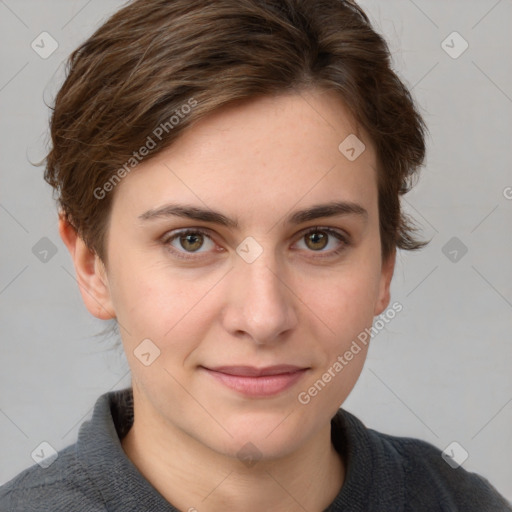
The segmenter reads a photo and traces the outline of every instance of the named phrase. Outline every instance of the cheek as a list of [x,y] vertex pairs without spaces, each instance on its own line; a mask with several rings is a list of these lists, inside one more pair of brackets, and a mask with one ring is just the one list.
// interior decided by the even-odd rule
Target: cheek
[[[180,340],[197,339],[197,335],[212,314],[212,297],[216,294],[211,292],[221,276],[217,273],[200,276],[189,270],[171,268],[161,263],[150,265],[133,264],[126,258],[120,261],[111,281],[111,293],[119,324],[124,326],[123,339],[128,346],[133,346],[145,338],[153,339],[162,348],[167,340],[173,339],[173,352],[179,357],[181,343]],[[183,351],[187,348],[183,345]]]
[[353,271],[333,278],[328,285],[314,295],[315,299],[311,304],[313,328],[316,340],[321,340],[317,347],[320,351],[317,361],[318,365],[308,381],[302,388],[297,398],[299,403],[310,408],[320,415],[328,411],[332,416],[351,392],[360,375],[365,362],[371,337],[369,329],[372,325],[374,306],[378,290],[378,276],[366,271]]
[[314,292],[310,294],[310,300],[311,308],[337,335],[337,340],[355,336],[373,321],[374,310],[379,294],[379,273],[365,266],[358,267],[354,266],[346,271],[335,274],[326,279],[322,286],[317,287]]

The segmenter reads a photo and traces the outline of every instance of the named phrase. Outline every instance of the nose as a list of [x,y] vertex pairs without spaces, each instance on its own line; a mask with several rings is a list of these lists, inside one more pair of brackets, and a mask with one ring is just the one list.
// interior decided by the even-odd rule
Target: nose
[[279,343],[296,327],[298,318],[297,309],[299,301],[288,283],[282,267],[271,252],[265,250],[256,260],[251,263],[246,262],[243,258],[237,256],[234,263],[234,267],[228,275],[225,284],[227,290],[222,319],[224,327],[230,334],[239,338],[245,338],[259,345],[265,345]]

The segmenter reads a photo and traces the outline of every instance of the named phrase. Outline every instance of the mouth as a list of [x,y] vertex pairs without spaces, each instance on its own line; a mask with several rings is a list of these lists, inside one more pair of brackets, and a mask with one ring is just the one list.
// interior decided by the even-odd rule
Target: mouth
[[267,397],[276,395],[290,388],[303,377],[309,368],[300,367],[291,365],[277,365],[262,368],[258,368],[249,366],[222,366],[209,368],[203,366],[199,367],[212,377],[218,382],[231,389],[241,394],[252,397]]

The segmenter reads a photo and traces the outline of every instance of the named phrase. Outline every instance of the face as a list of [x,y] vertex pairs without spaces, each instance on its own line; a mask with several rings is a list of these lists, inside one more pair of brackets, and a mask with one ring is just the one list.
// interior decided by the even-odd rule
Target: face
[[[332,92],[313,91],[260,98],[222,109],[194,125],[171,147],[149,161],[140,163],[116,188],[108,231],[106,272],[94,265],[98,285],[82,295],[93,313],[99,316],[97,302],[117,317],[134,384],[147,416],[155,424],[179,431],[218,453],[235,455],[245,443],[252,442],[265,458],[288,455],[325,428],[353,387],[362,369],[367,349],[363,344],[349,361],[344,356],[358,337],[387,306],[394,258],[382,263],[379,230],[376,157],[367,135],[357,129],[340,99]],[[367,145],[365,151],[352,162],[337,148],[348,135],[355,134]],[[337,208],[316,208],[336,204]]]

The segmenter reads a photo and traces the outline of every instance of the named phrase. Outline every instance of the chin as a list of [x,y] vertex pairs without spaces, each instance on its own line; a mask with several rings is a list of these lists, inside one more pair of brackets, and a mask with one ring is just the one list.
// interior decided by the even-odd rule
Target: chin
[[[254,412],[243,412],[238,415],[234,415],[228,420],[222,422],[223,426],[232,437],[227,434],[207,441],[210,447],[216,451],[225,455],[241,459],[245,457],[266,460],[278,459],[289,455],[300,448],[307,440],[311,436],[315,434],[315,425],[311,425],[300,415],[299,411],[289,408],[288,411],[283,410],[270,412],[266,411]],[[318,431],[322,427],[318,425]]]

